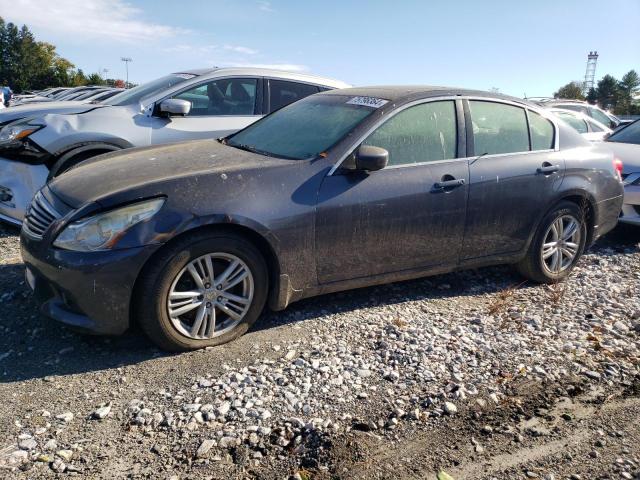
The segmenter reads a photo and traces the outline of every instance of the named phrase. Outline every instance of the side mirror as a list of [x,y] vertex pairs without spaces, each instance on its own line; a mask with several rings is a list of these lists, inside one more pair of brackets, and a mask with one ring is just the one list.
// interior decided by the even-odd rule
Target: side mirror
[[388,163],[389,154],[387,150],[379,147],[363,145],[358,148],[355,154],[356,170],[373,171],[382,169],[386,167]]
[[177,99],[169,99],[163,100],[160,104],[160,112],[169,116],[174,115],[185,116],[190,112],[191,108],[191,102],[181,99]]

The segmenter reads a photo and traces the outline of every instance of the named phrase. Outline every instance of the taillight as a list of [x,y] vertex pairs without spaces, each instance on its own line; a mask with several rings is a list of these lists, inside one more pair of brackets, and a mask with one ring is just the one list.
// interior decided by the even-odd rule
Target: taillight
[[614,158],[613,163],[614,169],[617,173],[619,180],[622,181],[623,166],[623,162],[619,159],[618,158]]

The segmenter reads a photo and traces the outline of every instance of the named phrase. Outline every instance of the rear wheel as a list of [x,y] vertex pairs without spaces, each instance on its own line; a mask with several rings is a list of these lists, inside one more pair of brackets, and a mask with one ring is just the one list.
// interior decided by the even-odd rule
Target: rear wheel
[[532,241],[526,256],[517,266],[521,274],[530,279],[540,283],[552,283],[560,281],[567,277],[583,253],[587,235],[587,229],[584,211],[574,203],[565,201],[561,203],[545,216],[538,228]]
[[143,272],[135,308],[138,320],[146,334],[163,349],[175,351],[188,350],[224,344],[242,335],[257,320],[265,305],[268,287],[268,277],[266,263],[257,248],[243,237],[231,233],[215,234],[205,233],[185,238],[166,250]]

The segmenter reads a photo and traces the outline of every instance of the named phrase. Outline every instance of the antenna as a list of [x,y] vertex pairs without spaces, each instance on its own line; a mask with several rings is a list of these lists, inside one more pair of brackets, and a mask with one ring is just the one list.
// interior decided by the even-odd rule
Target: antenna
[[586,71],[583,86],[583,94],[586,96],[591,88],[595,87],[595,76],[597,60],[599,55],[598,55],[597,51],[590,51],[588,55],[588,59],[586,67]]

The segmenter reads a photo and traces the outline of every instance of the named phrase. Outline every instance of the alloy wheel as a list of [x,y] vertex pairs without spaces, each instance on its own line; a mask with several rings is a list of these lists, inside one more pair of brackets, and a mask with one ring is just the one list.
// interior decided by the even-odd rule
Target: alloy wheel
[[203,255],[188,263],[178,274],[170,286],[167,302],[167,311],[172,324],[180,334],[193,339],[210,339],[221,335],[231,330],[239,324],[250,309],[254,293],[254,284],[253,275],[247,264],[235,255],[219,252]]
[[556,275],[570,268],[574,261],[578,252],[580,244],[582,232],[580,223],[573,215],[563,215],[559,217],[548,227],[541,250],[541,255],[542,263],[545,269],[552,274]]

